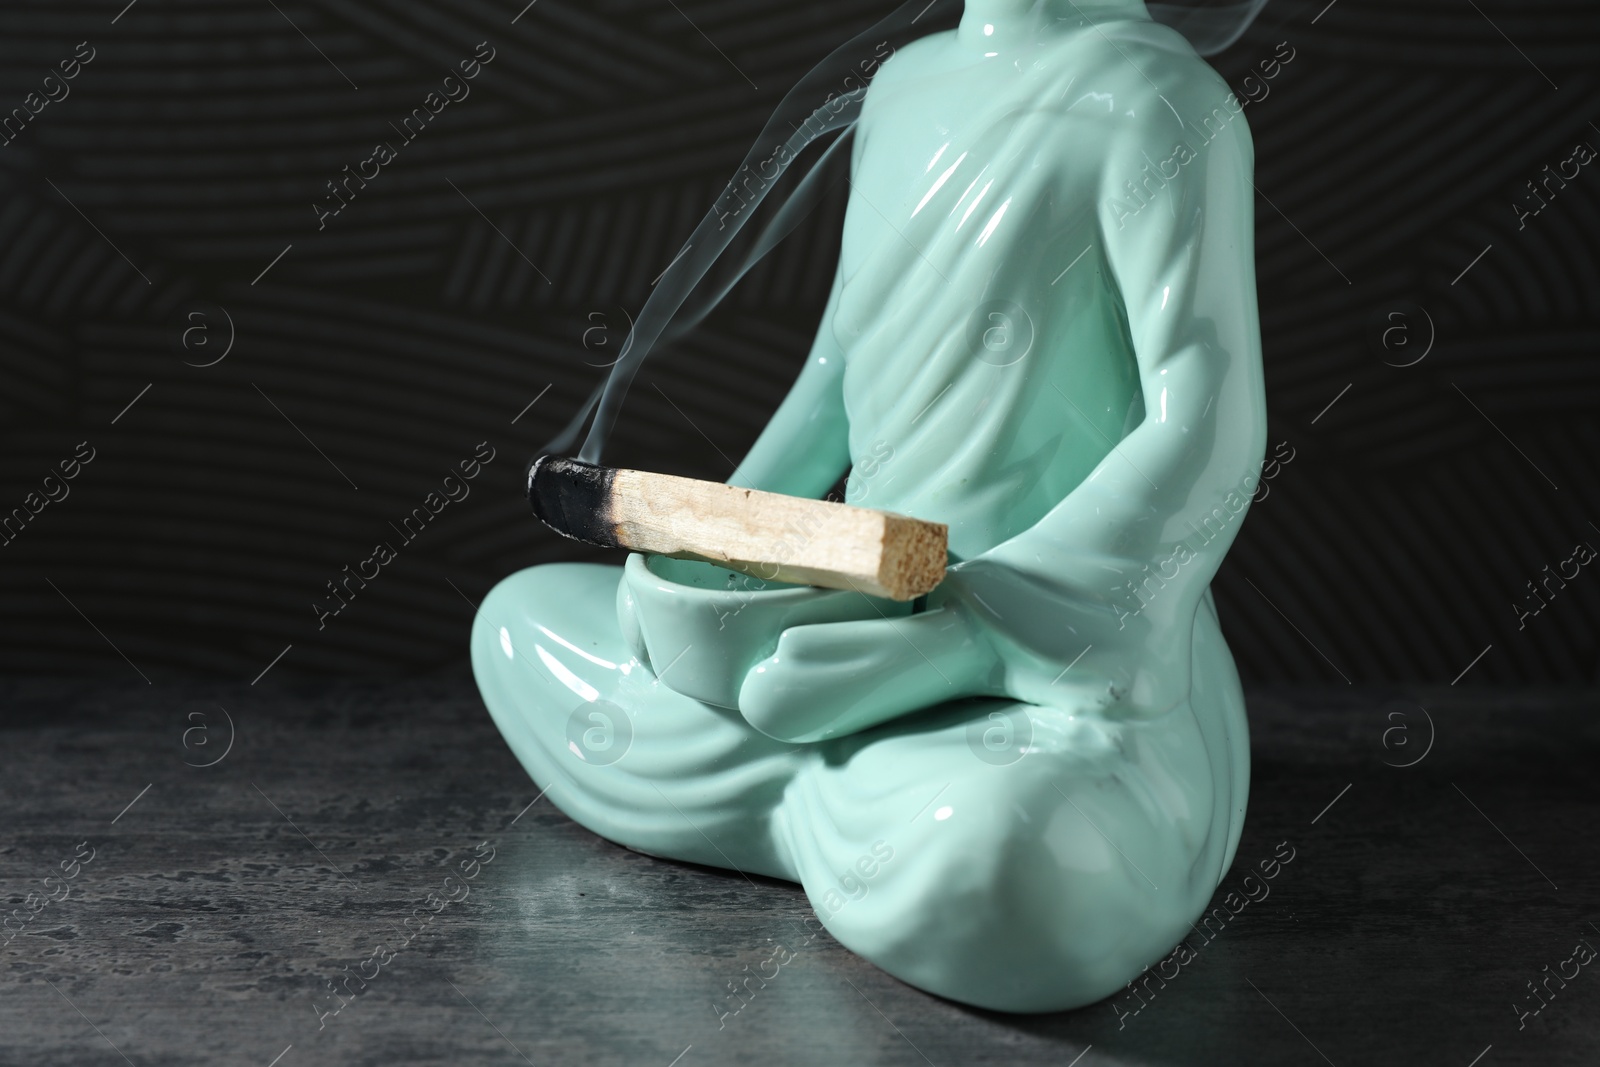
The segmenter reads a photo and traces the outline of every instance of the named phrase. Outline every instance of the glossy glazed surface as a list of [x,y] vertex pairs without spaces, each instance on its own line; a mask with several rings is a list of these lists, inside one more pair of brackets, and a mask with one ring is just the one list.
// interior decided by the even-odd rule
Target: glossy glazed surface
[[821,495],[850,464],[847,500],[949,523],[955,564],[923,613],[898,618],[822,590],[707,588],[646,567],[544,566],[509,577],[484,602],[473,633],[474,668],[487,704],[524,765],[567,813],[597,832],[643,851],[798,880],[837,939],[913,985],[975,1005],[1023,1012],[1066,1008],[1106,996],[1168,950],[1211,895],[1238,842],[1249,775],[1243,698],[1206,589],[1255,491],[1266,432],[1254,290],[1250,140],[1230,91],[1177,33],[1149,22],[1138,3],[989,3],[970,3],[960,29],[906,46],[877,73],[855,135],[851,195],[837,279],[813,350],[794,387],[731,482],[798,495]]
[[630,554],[617,593],[618,623],[634,655],[662,677],[671,671],[671,685],[681,693],[724,707],[737,708],[740,689],[751,669],[774,653],[780,633],[795,626],[909,615],[912,605],[854,593],[773,582],[699,561]]

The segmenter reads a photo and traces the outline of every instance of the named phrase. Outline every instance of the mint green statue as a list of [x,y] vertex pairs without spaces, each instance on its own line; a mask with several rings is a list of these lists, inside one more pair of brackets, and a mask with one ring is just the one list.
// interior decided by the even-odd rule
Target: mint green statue
[[[1246,806],[1249,757],[1245,704],[1208,588],[1256,490],[1266,438],[1253,260],[1252,146],[1240,103],[1195,50],[1201,41],[1183,13],[1133,0],[968,0],[957,29],[922,34],[894,49],[857,37],[860,54],[877,57],[828,94],[812,130],[785,124],[782,145],[709,214],[696,239],[756,210],[756,193],[817,131],[851,125],[848,207],[838,271],[814,346],[793,388],[729,481],[797,496],[822,496],[849,467],[846,501],[949,524],[951,565],[944,581],[917,610],[851,593],[766,583],[697,562],[632,555],[626,567],[551,563],[509,576],[484,600],[472,633],[473,667],[487,707],[525,769],[566,814],[598,834],[643,853],[797,881],[836,940],[913,986],[975,1006],[1017,1012],[1064,1010],[1108,996],[1169,952],[1203,910],[1234,857]],[[1236,36],[1259,3],[1226,8],[1222,44]],[[615,407],[609,394],[596,423],[602,436]]]

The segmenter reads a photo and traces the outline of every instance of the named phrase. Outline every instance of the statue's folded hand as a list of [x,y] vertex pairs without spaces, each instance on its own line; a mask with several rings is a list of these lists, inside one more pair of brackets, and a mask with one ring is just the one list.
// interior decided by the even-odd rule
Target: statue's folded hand
[[1167,713],[1188,696],[1191,629],[1195,597],[1173,586],[1148,602],[1116,597],[1121,571],[1109,562],[1088,557],[1051,560],[1048,570],[1019,567],[994,551],[951,567],[939,591],[964,607],[1000,665],[999,695],[1074,712],[1098,711],[1109,716],[1152,717]]
[[782,741],[811,742],[849,734],[924,708],[966,697],[1001,697],[1077,712],[1151,717],[1169,711],[1188,694],[1188,628],[1176,626],[1172,614],[1181,615],[1176,591],[1171,598],[1173,611],[1147,610],[1131,613],[1092,593],[1090,566],[1075,580],[1058,568],[1048,580],[987,556],[953,566],[930,600],[932,609],[913,616],[793,626],[781,632],[775,652],[748,671],[738,697],[738,709],[755,728]]
[[747,674],[738,697],[738,709],[755,728],[782,741],[811,742],[849,734],[928,706],[989,692],[999,672],[996,657],[967,612],[955,605],[906,617],[800,625],[782,631],[773,655],[755,665]]

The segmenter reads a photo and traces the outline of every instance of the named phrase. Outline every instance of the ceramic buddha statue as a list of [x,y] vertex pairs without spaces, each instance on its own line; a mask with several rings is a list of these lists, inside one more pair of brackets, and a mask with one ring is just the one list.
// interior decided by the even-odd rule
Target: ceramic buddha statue
[[850,143],[848,206],[837,272],[813,347],[791,390],[729,481],[797,496],[822,496],[850,468],[846,501],[948,524],[951,562],[944,582],[918,606],[744,578],[700,562],[629,556],[626,566],[552,563],[510,575],[487,596],[474,624],[471,659],[486,705],[523,766],[562,811],[596,833],[642,853],[797,881],[835,939],[910,985],[975,1006],[1026,1013],[1072,1008],[1107,996],[1171,950],[1206,905],[1232,860],[1244,818],[1250,762],[1244,700],[1208,588],[1256,490],[1266,437],[1254,274],[1252,144],[1239,102],[1180,32],[1153,20],[1140,0],[968,0],[958,28],[912,40],[876,69]]

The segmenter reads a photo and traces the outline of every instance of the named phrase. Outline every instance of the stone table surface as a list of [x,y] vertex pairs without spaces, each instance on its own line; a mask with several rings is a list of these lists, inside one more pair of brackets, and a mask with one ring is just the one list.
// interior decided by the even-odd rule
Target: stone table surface
[[[7,823],[0,844],[5,933],[0,936],[0,1063],[21,1065],[604,1064],[898,1064],[1207,1065],[1268,1064],[1592,1065],[1600,1062],[1600,966],[1572,963],[1581,938],[1600,948],[1600,720],[1597,693],[1270,689],[1251,692],[1254,767],[1249,816],[1237,859],[1213,902],[1223,915],[1185,958],[1135,992],[1064,1014],[1024,1017],[973,1010],[910,989],[818,933],[802,892],[785,883],[647,858],[593,837],[540,796],[495,732],[469,678],[400,683],[251,686],[14,680],[0,683],[0,789]],[[1264,860],[1293,853],[1269,881],[1243,882]]]

